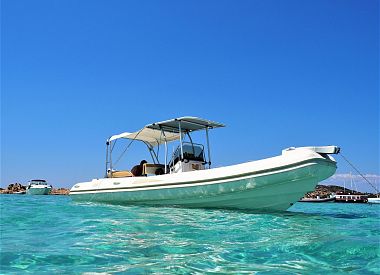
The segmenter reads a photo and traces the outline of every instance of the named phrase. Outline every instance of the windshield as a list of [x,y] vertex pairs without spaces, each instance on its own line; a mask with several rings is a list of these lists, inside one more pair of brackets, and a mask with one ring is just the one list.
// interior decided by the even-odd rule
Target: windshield
[[[184,159],[198,161],[204,161],[204,149],[203,145],[194,143],[184,142],[183,145],[183,155]],[[173,155],[169,165],[173,165],[180,160],[181,150],[179,145],[175,151]]]
[[47,185],[47,182],[45,181],[37,181],[34,180],[30,181],[30,184],[37,185]]

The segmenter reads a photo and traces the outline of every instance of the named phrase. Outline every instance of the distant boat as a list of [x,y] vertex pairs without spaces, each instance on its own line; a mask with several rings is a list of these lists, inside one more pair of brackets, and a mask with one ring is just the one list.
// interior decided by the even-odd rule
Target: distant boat
[[26,191],[17,191],[19,192],[14,192],[11,194],[16,194],[21,195],[26,194]]
[[335,199],[336,202],[357,203],[367,203],[368,201],[368,197],[367,195],[351,194],[336,194]]
[[380,204],[380,198],[378,197],[374,198],[368,198],[368,203],[375,204]]
[[368,203],[375,204],[380,204],[380,201],[379,192],[378,188],[374,187],[378,184],[374,183],[376,184],[371,186],[376,190],[377,194],[375,198],[368,198]]
[[[319,182],[333,175],[336,170],[336,162],[329,154],[338,154],[339,148],[335,146],[308,147],[290,148],[283,150],[280,156],[234,165],[215,168],[211,168],[210,150],[208,135],[210,129],[224,127],[223,124],[194,117],[183,117],[147,125],[135,133],[124,133],[110,137],[107,142],[106,178],[92,180],[75,184],[70,191],[71,198],[76,201],[92,201],[116,204],[167,205],[202,208],[221,208],[280,211],[287,209],[302,196],[307,192],[314,189]],[[118,139],[129,139],[130,143],[124,151],[135,141],[140,141],[148,147],[153,163],[148,163],[141,161],[139,170],[135,167],[130,171],[125,170],[117,171],[113,169],[123,153],[117,160],[110,156]],[[190,135],[196,131],[204,131],[207,143],[207,159],[203,145],[194,143]],[[173,154],[169,162],[167,144],[179,141],[179,145]],[[236,138],[238,142],[244,141],[251,145],[251,137],[245,133],[241,133]],[[158,152],[164,153],[164,164],[159,163]],[[165,145],[165,150],[158,150],[160,144]],[[233,144],[234,140],[229,140],[229,147]],[[188,136],[189,142],[182,141]]]
[[36,179],[38,180],[32,180],[28,182],[28,185],[26,189],[26,194],[31,195],[47,195],[51,192],[52,188],[51,184],[50,186],[45,180]]
[[303,198],[297,202],[314,202],[318,203],[323,202],[333,202],[335,201],[335,197],[324,198],[320,198],[319,197],[315,198]]

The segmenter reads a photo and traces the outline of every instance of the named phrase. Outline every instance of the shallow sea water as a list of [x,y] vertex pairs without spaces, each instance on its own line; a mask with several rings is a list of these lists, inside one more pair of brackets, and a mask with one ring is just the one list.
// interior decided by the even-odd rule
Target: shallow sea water
[[307,274],[316,273],[336,274],[349,272],[353,274],[380,274],[380,205],[324,203],[297,203],[284,213],[255,213],[221,210],[190,209],[162,207],[119,206],[91,203],[75,203],[67,196],[40,196],[0,195],[1,213],[0,274],[7,274],[161,274],[244,274]]

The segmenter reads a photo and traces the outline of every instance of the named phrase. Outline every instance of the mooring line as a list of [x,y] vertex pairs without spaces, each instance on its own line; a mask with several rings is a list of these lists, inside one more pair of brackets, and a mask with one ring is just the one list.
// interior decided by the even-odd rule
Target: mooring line
[[378,189],[361,173],[345,156],[340,152],[340,154],[345,161],[361,176],[364,180],[372,186],[377,193],[380,193]]

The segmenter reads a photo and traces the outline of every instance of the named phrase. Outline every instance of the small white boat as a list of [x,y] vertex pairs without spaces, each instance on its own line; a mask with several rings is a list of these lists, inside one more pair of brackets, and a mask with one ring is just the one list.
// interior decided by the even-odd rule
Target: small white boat
[[302,198],[302,199],[298,201],[300,202],[309,202],[316,203],[329,202],[333,202],[335,201],[335,197],[333,196],[334,197],[322,198],[318,198],[320,197],[314,198]]
[[38,180],[33,180],[29,181],[26,190],[26,194],[31,195],[47,195],[51,192],[52,188],[51,184],[50,186],[45,180],[36,179]]
[[368,198],[368,203],[375,204],[380,204],[380,198],[378,197],[374,198]]
[[26,194],[26,191],[16,191],[18,192],[14,192],[11,194],[22,195]]
[[367,195],[343,193],[339,193],[335,195],[335,202],[344,203],[367,203],[368,201],[368,197]]
[[[329,155],[339,153],[339,148],[335,146],[288,148],[283,150],[280,156],[235,165],[216,168],[211,168],[211,161],[209,141],[209,130],[225,126],[220,123],[193,117],[182,117],[161,122],[153,123],[134,133],[124,133],[110,137],[107,141],[106,174],[105,178],[75,184],[70,191],[70,195],[74,201],[89,201],[119,204],[162,205],[202,208],[213,208],[236,209],[280,211],[285,210],[300,199],[306,193],[313,190],[319,182],[333,175],[337,168],[335,160]],[[141,176],[134,176],[132,172],[136,173],[139,169],[114,171],[112,153],[116,141],[120,139],[127,139],[132,140],[127,148],[135,141],[140,141],[146,144],[154,163],[141,163]],[[203,145],[194,143],[190,134],[200,130],[205,131],[207,144],[207,159]],[[157,146],[165,145],[163,165],[159,162]],[[179,144],[169,160],[168,156],[168,144]],[[190,141],[185,143],[185,137]]]

